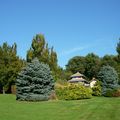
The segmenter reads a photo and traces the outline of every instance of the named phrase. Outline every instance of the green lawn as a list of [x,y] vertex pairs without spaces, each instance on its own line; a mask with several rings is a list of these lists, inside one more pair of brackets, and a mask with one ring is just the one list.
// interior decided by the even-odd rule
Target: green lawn
[[120,98],[110,98],[98,97],[94,97],[91,99],[82,100],[76,101],[57,101],[39,102],[20,102],[15,100],[15,96],[13,95],[0,95],[0,120],[120,120]]

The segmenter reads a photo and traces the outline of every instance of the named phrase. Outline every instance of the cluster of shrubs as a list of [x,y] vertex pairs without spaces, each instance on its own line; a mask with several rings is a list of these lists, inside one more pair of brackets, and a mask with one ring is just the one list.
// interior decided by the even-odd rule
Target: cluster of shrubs
[[95,86],[93,88],[87,87],[79,83],[75,84],[71,84],[66,82],[66,84],[57,86],[55,88],[55,92],[54,89],[54,82],[49,66],[39,62],[39,61],[36,57],[32,62],[27,64],[27,65],[19,74],[16,81],[17,90],[16,97],[17,100],[36,101],[47,100],[51,99],[55,99],[57,98],[61,100],[73,100],[88,99],[92,97],[92,95],[95,96],[102,96],[100,95],[111,97],[116,97],[120,96],[120,88],[118,84],[118,77],[117,73],[113,68],[109,66],[105,66],[102,68],[101,69],[98,75],[98,80],[99,78],[100,82],[96,82]]
[[92,90],[88,87],[86,87],[80,84],[72,84],[68,83],[64,86],[60,86],[55,88],[56,94],[58,98],[58,99],[63,100],[74,100],[87,99],[92,97]]

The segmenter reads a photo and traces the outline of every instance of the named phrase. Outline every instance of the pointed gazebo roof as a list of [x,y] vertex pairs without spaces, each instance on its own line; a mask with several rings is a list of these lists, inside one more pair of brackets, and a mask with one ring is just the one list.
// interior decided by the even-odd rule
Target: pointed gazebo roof
[[76,77],[84,77],[84,75],[78,72],[76,73],[72,75],[71,74],[71,78]]
[[69,83],[76,83],[81,82],[86,84],[90,84],[89,83],[88,81],[84,79],[86,77],[84,75],[78,72],[72,75],[71,76],[71,80],[68,80]]

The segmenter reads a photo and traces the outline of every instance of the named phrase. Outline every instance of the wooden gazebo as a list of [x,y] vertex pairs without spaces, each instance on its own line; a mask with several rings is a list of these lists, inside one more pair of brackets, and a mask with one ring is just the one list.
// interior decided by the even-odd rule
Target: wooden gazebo
[[70,78],[72,78],[67,82],[72,83],[82,83],[88,85],[89,85],[89,83],[86,79],[85,81],[85,76],[82,74],[78,72],[76,73],[72,75],[71,76]]

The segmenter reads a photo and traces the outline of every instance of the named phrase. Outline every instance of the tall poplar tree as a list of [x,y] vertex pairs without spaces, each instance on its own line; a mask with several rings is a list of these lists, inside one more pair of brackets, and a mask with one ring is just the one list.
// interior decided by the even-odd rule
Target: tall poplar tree
[[52,48],[49,48],[48,43],[46,42],[43,34],[38,34],[33,38],[32,43],[30,48],[27,52],[27,62],[31,62],[33,59],[37,57],[39,60],[39,61],[49,65],[50,69],[51,69],[54,76],[54,77],[57,76],[57,71],[58,67],[57,60],[57,54],[54,50],[52,46]]

